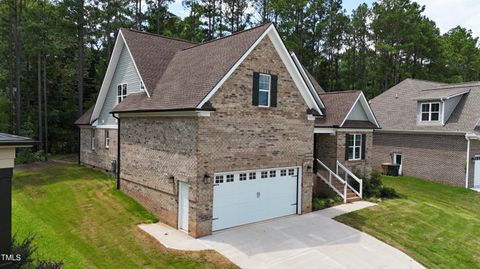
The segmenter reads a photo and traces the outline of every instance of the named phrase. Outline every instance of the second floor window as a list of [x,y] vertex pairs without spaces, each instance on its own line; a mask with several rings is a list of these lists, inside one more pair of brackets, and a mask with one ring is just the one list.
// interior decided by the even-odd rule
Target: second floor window
[[432,122],[439,121],[440,109],[440,103],[436,102],[431,102],[433,103],[422,103],[421,106],[421,121],[424,122]]
[[275,75],[262,73],[254,72],[253,77],[253,88],[252,105],[260,107],[277,107],[277,85],[278,77]]
[[122,102],[125,98],[127,95],[127,84],[119,84],[117,87],[117,99],[118,103]]
[[271,76],[266,74],[260,74],[259,77],[259,106],[263,106],[268,107],[270,106],[270,98],[271,80]]

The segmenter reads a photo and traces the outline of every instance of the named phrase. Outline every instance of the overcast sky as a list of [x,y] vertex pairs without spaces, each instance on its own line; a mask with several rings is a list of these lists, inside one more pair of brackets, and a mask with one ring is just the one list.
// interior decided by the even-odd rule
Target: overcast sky
[[[415,0],[420,4],[426,6],[425,15],[434,20],[442,33],[444,33],[453,28],[459,25],[465,28],[470,29],[473,31],[474,36],[480,36],[480,0]],[[347,12],[349,13],[359,5],[364,2],[370,6],[375,1],[371,0],[343,0],[343,5]],[[182,5],[180,0],[175,0],[175,2],[170,5],[170,11],[175,14],[181,17],[185,17],[187,14]]]

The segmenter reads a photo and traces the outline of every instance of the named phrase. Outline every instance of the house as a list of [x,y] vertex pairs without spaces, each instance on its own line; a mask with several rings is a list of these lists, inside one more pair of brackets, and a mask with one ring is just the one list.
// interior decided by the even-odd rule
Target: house
[[[314,151],[314,145],[322,135],[334,137],[343,131],[351,131],[353,136],[359,131],[371,132],[371,125],[366,126],[366,121],[376,122],[363,95],[359,92],[346,94],[353,97],[342,107],[346,120],[342,123],[324,122],[335,109],[327,107],[323,98],[334,105],[343,94],[331,95],[326,93],[301,65],[295,55],[289,54],[273,24],[268,24],[201,44],[124,29],[119,32],[111,59],[95,106],[75,122],[80,128],[81,149],[80,158],[81,163],[107,170],[116,170],[118,187],[154,213],[164,222],[187,232],[196,237],[207,235],[217,230],[287,215],[306,213],[312,211],[312,197],[317,179],[313,166],[323,161],[314,158],[321,155],[324,147]],[[329,167],[333,180],[328,184],[347,200],[354,195],[361,196],[361,192],[341,177],[334,167]],[[355,162],[361,162],[362,135],[355,137],[352,147]],[[330,146],[329,151],[345,145],[341,142]],[[325,126],[316,127],[317,122]]]
[[407,79],[371,100],[371,106],[383,129],[374,131],[373,167],[380,168],[382,163],[398,163],[402,174],[424,178],[438,182],[470,188],[480,186],[480,121],[480,82],[449,84],[411,79]]

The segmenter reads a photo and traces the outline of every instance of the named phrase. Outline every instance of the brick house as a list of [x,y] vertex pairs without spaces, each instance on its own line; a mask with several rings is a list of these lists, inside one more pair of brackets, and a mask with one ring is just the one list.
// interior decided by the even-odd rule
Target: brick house
[[382,163],[395,163],[400,164],[401,173],[447,184],[470,188],[475,187],[480,187],[480,105],[480,86],[478,82],[471,83],[449,84],[411,79],[407,79],[371,100],[371,106],[383,129],[374,131],[373,148],[373,167],[380,169]]
[[[314,163],[332,162],[334,155],[322,160],[323,150],[340,151],[352,157],[342,158],[346,172],[351,163],[369,169],[369,151],[372,129],[379,127],[362,93],[354,92],[333,94],[325,93],[293,54],[289,54],[273,24],[267,24],[229,36],[200,44],[124,29],[119,31],[114,50],[95,106],[75,122],[80,127],[80,163],[110,171],[115,170],[118,187],[155,214],[164,222],[187,232],[196,237],[207,235],[213,231],[281,216],[311,212],[314,186],[319,179],[314,172]],[[362,194],[335,173],[338,182],[330,184],[332,188],[343,188],[339,192],[347,202],[347,193]],[[342,124],[324,120],[338,113],[334,106],[341,103]],[[338,137],[338,141],[321,148],[322,136]],[[347,133],[352,137],[344,148]],[[338,101],[346,96],[350,98],[348,102]],[[332,107],[328,107],[324,101],[330,102]],[[333,173],[334,165],[328,168]]]

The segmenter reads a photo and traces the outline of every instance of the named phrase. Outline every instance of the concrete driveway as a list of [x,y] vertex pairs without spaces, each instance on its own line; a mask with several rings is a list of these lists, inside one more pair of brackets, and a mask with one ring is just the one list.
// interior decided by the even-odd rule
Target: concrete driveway
[[333,220],[331,211],[318,212],[297,216],[291,216],[219,231],[210,236],[199,239],[202,243],[214,249],[242,268],[361,268],[423,268],[420,264],[402,252],[364,233]]

